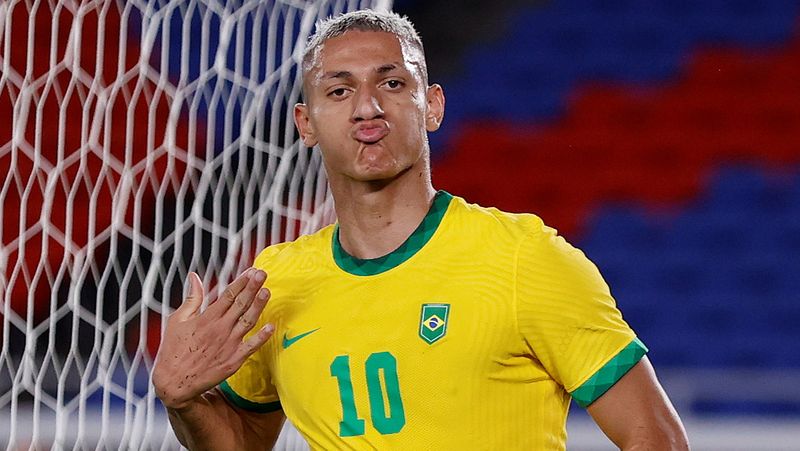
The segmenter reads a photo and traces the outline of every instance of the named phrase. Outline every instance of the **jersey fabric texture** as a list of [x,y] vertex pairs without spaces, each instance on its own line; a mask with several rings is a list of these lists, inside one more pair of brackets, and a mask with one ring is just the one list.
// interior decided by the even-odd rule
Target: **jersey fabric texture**
[[254,266],[269,273],[265,284],[273,294],[258,323],[272,322],[276,328],[273,337],[220,386],[230,402],[250,411],[265,412],[281,408],[314,449],[487,449],[565,449],[566,420],[570,398],[585,407],[599,397],[643,357],[646,349],[623,319],[597,267],[534,214],[511,214],[474,205],[440,190],[424,220],[403,245],[384,257],[368,260],[353,258],[340,246],[336,224],[291,242],[270,246],[257,257]]

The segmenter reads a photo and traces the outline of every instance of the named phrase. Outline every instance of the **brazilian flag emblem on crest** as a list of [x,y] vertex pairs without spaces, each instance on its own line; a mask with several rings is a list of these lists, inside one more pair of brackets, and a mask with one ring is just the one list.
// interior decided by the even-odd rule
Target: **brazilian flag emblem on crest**
[[419,334],[421,338],[429,344],[433,344],[440,339],[445,336],[447,330],[447,326],[450,304],[423,304],[421,313]]

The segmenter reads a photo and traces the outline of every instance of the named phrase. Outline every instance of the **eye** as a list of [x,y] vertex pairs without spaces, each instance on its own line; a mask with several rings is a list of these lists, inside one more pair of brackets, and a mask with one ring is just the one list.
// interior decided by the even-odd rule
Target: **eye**
[[398,89],[404,86],[405,85],[402,81],[395,79],[391,79],[387,81],[386,80],[385,84],[388,88],[393,90]]
[[346,88],[342,87],[341,88],[337,88],[329,92],[327,96],[335,98],[340,98],[344,97],[347,93],[348,92]]

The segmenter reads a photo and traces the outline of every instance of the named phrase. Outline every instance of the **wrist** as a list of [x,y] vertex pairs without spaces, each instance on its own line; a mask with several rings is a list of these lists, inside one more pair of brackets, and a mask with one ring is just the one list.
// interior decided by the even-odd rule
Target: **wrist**
[[162,403],[168,411],[183,416],[192,415],[197,409],[199,407],[206,404],[205,400],[202,395],[192,398],[188,400],[178,401],[167,403],[162,400]]
[[173,396],[167,393],[158,393],[158,390],[155,395],[160,399],[162,404],[167,410],[182,414],[188,413],[193,410],[199,405],[204,403],[204,398],[202,394],[189,398],[185,398],[180,396]]

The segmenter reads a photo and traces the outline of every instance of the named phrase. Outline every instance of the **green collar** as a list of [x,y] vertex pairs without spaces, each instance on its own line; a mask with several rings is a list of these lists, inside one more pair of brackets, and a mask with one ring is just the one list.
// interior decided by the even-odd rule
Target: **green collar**
[[339,238],[339,226],[337,222],[334,230],[332,242],[333,257],[339,268],[351,274],[362,276],[376,275],[397,267],[417,253],[431,238],[441,222],[453,196],[445,191],[439,190],[436,194],[428,212],[419,225],[414,231],[398,248],[386,255],[372,259],[359,259],[348,254],[341,246]]

